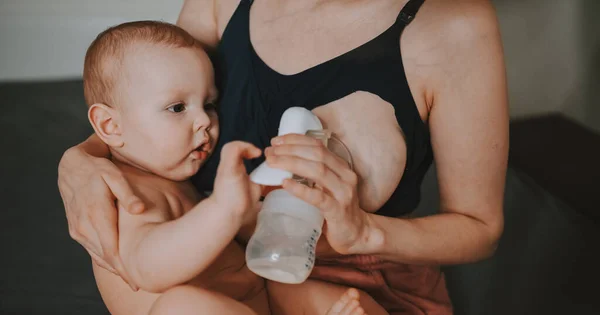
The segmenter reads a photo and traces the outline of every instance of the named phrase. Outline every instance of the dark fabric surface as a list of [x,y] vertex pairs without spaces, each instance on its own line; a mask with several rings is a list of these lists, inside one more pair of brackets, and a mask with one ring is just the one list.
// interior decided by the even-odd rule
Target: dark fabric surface
[[[94,284],[89,257],[82,247],[70,239],[63,207],[56,184],[58,161],[66,148],[86,138],[91,132],[87,119],[80,81],[0,84],[0,125],[2,154],[0,159],[1,189],[3,209],[0,213],[0,239],[2,251],[0,262],[0,314],[108,314]],[[595,258],[600,238],[598,226],[546,191],[526,175],[511,169],[508,174],[505,199],[506,229],[496,254],[493,258],[475,264],[447,267],[448,286],[457,314],[589,314],[600,313],[600,304],[596,294],[595,285],[600,282],[600,258]],[[433,168],[424,179],[422,203],[417,211],[422,216],[437,210],[438,199],[435,173]]]
[[551,114],[523,119],[513,122],[511,129],[511,163],[513,167],[527,173],[539,184],[550,193],[600,224],[600,151],[600,135],[589,130],[560,114]]
[[2,203],[4,208],[0,213],[0,239],[3,257],[0,261],[1,280],[0,285],[0,314],[107,314],[94,284],[89,257],[83,248],[69,238],[64,210],[57,186],[57,166],[62,153],[71,145],[86,138],[91,132],[86,116],[86,109],[82,94],[82,84],[78,82],[21,84],[0,84],[0,103],[2,110],[0,125],[2,154],[0,158]]

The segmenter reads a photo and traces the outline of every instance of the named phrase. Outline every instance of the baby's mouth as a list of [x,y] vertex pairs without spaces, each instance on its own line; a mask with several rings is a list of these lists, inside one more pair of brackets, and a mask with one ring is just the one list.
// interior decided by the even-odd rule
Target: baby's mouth
[[210,152],[211,147],[210,140],[209,140],[204,143],[200,145],[194,150],[193,150],[191,154],[193,158],[203,160],[207,158]]

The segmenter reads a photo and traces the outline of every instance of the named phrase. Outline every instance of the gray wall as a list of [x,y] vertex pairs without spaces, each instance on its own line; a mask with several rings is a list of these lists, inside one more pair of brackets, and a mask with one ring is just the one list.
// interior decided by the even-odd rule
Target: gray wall
[[595,92],[600,88],[600,6],[600,0],[492,0],[496,7],[501,28],[505,52],[509,89],[511,116],[517,117],[546,114],[552,112],[561,112],[589,128],[600,132],[600,102]]
[[501,29],[505,53],[511,110],[512,116],[525,116],[541,114],[560,110],[563,105],[583,79],[583,70],[584,66],[581,62],[579,47],[579,36],[580,30],[578,19],[581,0],[494,0]]
[[563,105],[562,110],[570,117],[580,122],[590,128],[600,132],[600,100],[598,91],[600,91],[600,0],[583,0],[580,15],[580,22],[583,29],[579,34],[579,47],[580,57],[584,66],[582,76],[583,78],[582,83],[567,102]]

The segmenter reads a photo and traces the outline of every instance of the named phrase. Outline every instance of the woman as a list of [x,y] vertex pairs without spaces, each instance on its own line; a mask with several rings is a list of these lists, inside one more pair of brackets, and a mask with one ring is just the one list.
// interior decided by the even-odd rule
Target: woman
[[[247,140],[266,149],[277,132],[280,115],[291,106],[303,106],[310,109],[347,145],[353,156],[355,173],[321,146],[304,136],[292,135],[275,139],[265,154],[270,164],[316,181],[324,189],[310,189],[288,182],[283,187],[323,210],[327,225],[317,255],[317,264],[311,278],[359,288],[369,293],[390,313],[417,314],[450,314],[452,309],[438,265],[473,262],[491,256],[503,229],[502,207],[508,147],[508,111],[503,52],[495,13],[489,1],[401,0],[311,0],[305,1],[283,0],[186,0],[177,23],[214,52],[220,91],[221,140],[216,150],[231,140]],[[106,158],[107,150],[93,136],[85,142],[67,151],[59,165],[59,186],[66,208],[71,236],[85,247],[98,264],[128,279],[118,258],[115,199],[127,205],[132,214],[143,211],[144,206],[117,170]],[[411,218],[410,213],[418,204],[421,179],[434,158],[436,163],[441,203],[439,214],[423,218]],[[219,155],[215,155],[194,180],[198,190],[210,190]],[[319,296],[315,296],[298,311],[310,312],[321,308]],[[276,294],[293,294],[297,286],[277,285]],[[249,171],[262,161],[247,164]],[[276,295],[272,307],[278,309]]]

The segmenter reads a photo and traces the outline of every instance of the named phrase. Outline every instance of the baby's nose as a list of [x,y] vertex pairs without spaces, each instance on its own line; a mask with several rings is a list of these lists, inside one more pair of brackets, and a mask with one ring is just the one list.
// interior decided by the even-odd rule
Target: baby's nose
[[199,114],[197,118],[195,119],[193,129],[194,127],[194,131],[201,131],[202,129],[206,130],[210,128],[211,122],[210,117],[205,113],[201,113],[203,114]]

